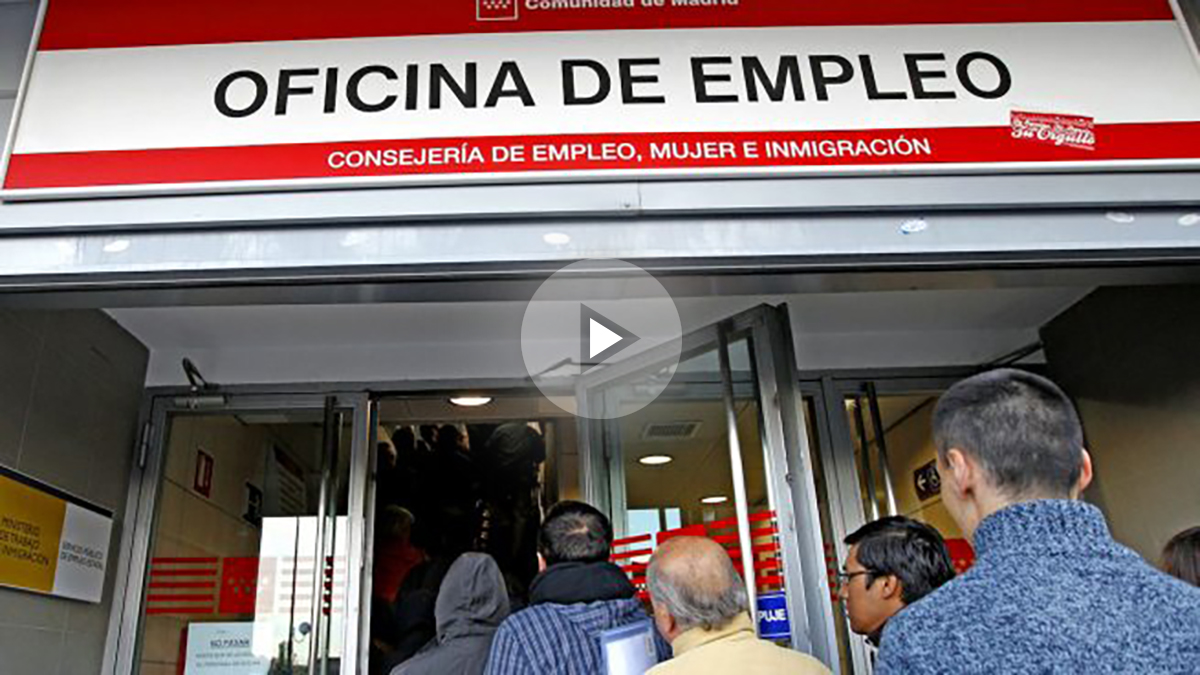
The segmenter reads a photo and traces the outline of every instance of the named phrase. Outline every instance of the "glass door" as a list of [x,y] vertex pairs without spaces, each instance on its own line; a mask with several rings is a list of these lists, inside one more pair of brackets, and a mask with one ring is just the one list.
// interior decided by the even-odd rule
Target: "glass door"
[[862,637],[851,633],[834,576],[848,554],[844,538],[867,522],[887,515],[903,515],[931,524],[945,536],[956,569],[961,573],[973,563],[973,552],[942,505],[931,428],[932,411],[941,392],[968,371],[944,373],[826,377],[801,382],[802,410],[811,423],[812,444],[818,448],[819,468],[816,475],[828,564],[829,588],[838,619],[835,628],[842,672],[866,675],[872,672],[873,650]]
[[[640,587],[644,587],[646,564],[656,544],[680,534],[709,537],[725,546],[746,582],[762,635],[835,664],[837,653],[829,593],[809,591],[825,584],[825,566],[810,452],[804,419],[795,413],[794,369],[786,308],[762,306],[686,335],[679,363],[659,358],[653,350],[581,377],[577,403],[591,411],[589,418],[580,417],[586,444],[585,494],[610,512],[617,535],[614,558]],[[654,401],[643,406],[647,392],[659,390],[664,379],[670,382]]]
[[368,443],[367,403],[364,395],[278,397],[204,395],[156,398],[146,450],[137,523],[122,620],[118,673],[173,675],[234,672],[244,675],[336,675],[356,672],[365,485]]

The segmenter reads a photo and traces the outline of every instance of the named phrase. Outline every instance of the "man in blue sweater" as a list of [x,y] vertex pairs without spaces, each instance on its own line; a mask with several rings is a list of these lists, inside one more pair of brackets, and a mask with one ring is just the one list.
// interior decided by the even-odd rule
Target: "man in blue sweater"
[[1200,673],[1200,590],[1154,570],[1132,551],[1113,541],[1100,510],[1078,499],[1093,478],[1077,411],[1064,393],[1048,379],[1016,370],[1004,369],[978,375],[956,384],[938,401],[933,422],[944,504],[976,549],[975,567],[893,617],[884,629],[877,673],[884,675],[919,673]]

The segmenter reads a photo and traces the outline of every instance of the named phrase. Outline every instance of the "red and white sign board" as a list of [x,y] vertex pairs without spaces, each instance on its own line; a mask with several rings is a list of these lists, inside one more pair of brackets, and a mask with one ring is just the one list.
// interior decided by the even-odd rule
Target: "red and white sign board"
[[17,116],[3,188],[7,198],[474,182],[771,175],[868,171],[987,171],[1191,167],[1200,164],[1200,72],[1189,41],[1169,0],[1005,0],[859,0],[853,3],[794,0],[442,0],[426,3],[385,0],[49,0]]

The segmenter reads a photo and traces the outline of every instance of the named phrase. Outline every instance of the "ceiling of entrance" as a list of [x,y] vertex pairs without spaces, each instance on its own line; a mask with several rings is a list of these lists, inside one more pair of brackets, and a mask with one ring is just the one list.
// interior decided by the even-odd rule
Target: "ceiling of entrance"
[[[179,361],[186,356],[193,359],[210,380],[224,383],[338,381],[447,380],[524,377],[519,342],[524,303],[502,302],[186,307],[114,309],[108,313],[151,349],[149,385],[183,384]],[[764,302],[788,304],[801,369],[888,367],[982,363],[1036,340],[1038,328],[1089,292],[1091,288],[1037,288],[1021,289],[953,290],[801,294],[783,296],[682,298],[677,302],[685,328],[699,327]]]

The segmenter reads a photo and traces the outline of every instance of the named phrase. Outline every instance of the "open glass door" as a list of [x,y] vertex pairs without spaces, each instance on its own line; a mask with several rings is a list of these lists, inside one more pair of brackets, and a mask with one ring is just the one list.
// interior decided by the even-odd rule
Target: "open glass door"
[[139,498],[136,542],[129,571],[116,672],[149,675],[198,675],[235,672],[251,675],[336,675],[356,672],[360,575],[363,545],[363,513],[368,444],[367,403],[364,394],[332,396],[184,396],[155,398]]
[[[786,308],[762,306],[685,335],[681,357],[676,366],[667,350],[650,350],[618,364],[594,369],[579,379],[577,400],[590,414],[581,418],[586,457],[585,489],[589,499],[610,512],[617,535],[614,558],[638,585],[644,586],[647,559],[657,544],[679,534],[707,536],[724,545],[743,575],[758,613],[760,634],[814,655],[836,669],[838,662],[824,556],[811,459],[804,419],[797,414],[794,366]],[[644,398],[666,378],[671,383],[647,406]]]

